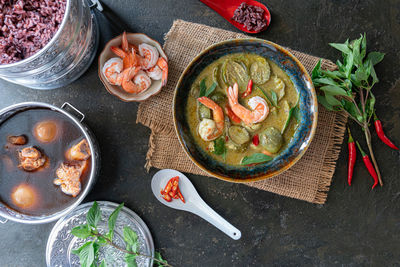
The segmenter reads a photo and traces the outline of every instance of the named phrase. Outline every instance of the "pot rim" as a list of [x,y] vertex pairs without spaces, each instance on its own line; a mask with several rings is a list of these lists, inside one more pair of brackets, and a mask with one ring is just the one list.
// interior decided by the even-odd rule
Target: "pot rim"
[[[91,137],[88,131],[78,119],[73,115],[67,111],[54,105],[42,102],[23,102],[21,103],[17,103],[0,110],[0,115],[18,108],[31,106],[31,108],[48,108],[51,110],[59,112],[66,116],[75,123],[75,124],[83,134],[87,140],[90,148],[92,152],[91,161],[91,168],[90,173],[87,184],[83,191],[78,196],[74,203],[64,209],[48,215],[38,216],[32,216],[24,214],[12,209],[13,213],[23,215],[23,218],[15,217],[7,213],[5,213],[0,210],[0,217],[13,221],[28,224],[42,224],[51,222],[56,220],[64,216],[70,212],[78,206],[82,202],[89,192],[94,183],[95,179],[97,165],[96,161],[97,157],[95,157],[93,151],[97,151],[96,146],[95,140]],[[25,217],[29,218],[33,218],[33,220],[25,219]],[[8,208],[6,204],[1,204],[3,205]]]

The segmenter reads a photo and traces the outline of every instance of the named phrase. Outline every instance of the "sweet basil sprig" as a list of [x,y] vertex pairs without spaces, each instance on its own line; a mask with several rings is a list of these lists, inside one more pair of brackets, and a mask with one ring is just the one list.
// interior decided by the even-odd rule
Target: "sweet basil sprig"
[[371,52],[367,53],[367,42],[365,34],[350,42],[348,40],[344,43],[332,43],[329,45],[342,52],[343,61],[337,60],[336,64],[339,70],[332,71],[321,69],[321,59],[312,72],[312,79],[314,84],[319,90],[318,101],[327,109],[333,111],[343,111],[362,128],[365,135],[366,142],[376,171],[378,175],[380,184],[383,185],[379,168],[375,159],[371,142],[371,136],[369,128],[371,118],[375,112],[375,105],[376,99],[372,92],[373,86],[379,81],[374,66],[384,59],[384,54],[379,52]]
[[97,228],[97,226],[101,219],[101,211],[96,201],[95,201],[89,210],[86,216],[86,224],[75,227],[71,230],[71,234],[82,239],[89,239],[87,242],[77,249],[73,250],[72,252],[80,257],[80,263],[82,267],[106,267],[107,265],[104,259],[98,266],[98,253],[101,246],[111,246],[125,253],[125,261],[128,267],[137,267],[136,257],[140,256],[153,259],[155,266],[171,266],[162,258],[160,253],[156,252],[154,258],[148,255],[145,255],[138,252],[139,244],[138,237],[135,231],[126,225],[123,229],[123,235],[126,246],[125,249],[113,243],[114,229],[118,215],[124,204],[125,203],[120,204],[111,214],[108,219],[108,232],[105,234],[100,234]]

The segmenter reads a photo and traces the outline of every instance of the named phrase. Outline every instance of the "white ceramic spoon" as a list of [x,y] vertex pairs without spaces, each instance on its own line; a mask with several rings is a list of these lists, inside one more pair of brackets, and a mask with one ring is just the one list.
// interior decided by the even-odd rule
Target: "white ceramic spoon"
[[[235,240],[241,239],[241,232],[218,214],[203,201],[190,181],[185,175],[178,171],[170,169],[165,169],[157,172],[153,177],[151,182],[151,186],[153,193],[160,202],[171,208],[187,211],[197,215],[204,219]],[[179,187],[186,203],[184,203],[179,199],[174,199],[170,202],[164,200],[160,192],[171,178],[179,175]]]

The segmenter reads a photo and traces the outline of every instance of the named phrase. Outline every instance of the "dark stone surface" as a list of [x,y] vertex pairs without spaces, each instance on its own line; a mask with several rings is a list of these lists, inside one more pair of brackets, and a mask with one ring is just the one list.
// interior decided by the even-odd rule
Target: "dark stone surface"
[[[349,187],[345,184],[347,150],[344,144],[326,205],[316,205],[279,196],[240,185],[193,175],[189,176],[203,198],[219,213],[242,231],[242,240],[234,241],[203,220],[188,213],[172,210],[162,205],[153,197],[150,187],[150,179],[156,170],[146,172],[144,166],[150,130],[135,123],[137,104],[122,102],[107,93],[97,76],[97,62],[78,80],[65,88],[51,91],[37,91],[0,81],[0,108],[23,101],[41,101],[59,105],[68,100],[87,115],[86,121],[97,137],[101,148],[103,163],[98,181],[85,201],[104,200],[123,202],[142,217],[152,232],[156,247],[171,264],[178,266],[243,266],[278,265],[291,266],[308,265],[329,266],[334,265],[357,266],[400,266],[400,154],[382,145],[374,133],[373,143],[386,185],[371,192],[372,181],[359,158],[355,170],[353,186]],[[284,1],[272,0],[267,2],[272,14],[272,23],[269,29],[258,36],[295,49],[332,59],[337,59],[340,54],[326,44],[330,42],[343,42],[347,38],[356,38],[360,33],[367,32],[369,50],[378,50],[386,53],[385,59],[376,69],[381,82],[373,89],[378,101],[377,110],[387,131],[396,144],[400,144],[400,82],[395,83],[400,77],[400,2],[395,0],[385,1]],[[233,30],[232,26],[199,1],[156,1],[106,0],[106,4],[121,21],[114,20],[115,24],[134,32],[143,32],[162,42],[174,19],[182,19]],[[10,222],[0,226],[0,266],[44,266],[46,241],[53,224],[33,226]],[[101,45],[121,31],[111,25],[101,16]],[[353,129],[355,137],[361,140],[362,133]]]

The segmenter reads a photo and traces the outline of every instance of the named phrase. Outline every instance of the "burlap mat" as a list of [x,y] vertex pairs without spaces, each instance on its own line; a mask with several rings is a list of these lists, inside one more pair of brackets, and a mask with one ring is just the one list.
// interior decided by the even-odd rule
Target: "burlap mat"
[[[204,172],[194,165],[187,156],[180,145],[174,129],[172,110],[173,92],[180,75],[193,58],[204,49],[213,44],[224,40],[247,37],[245,35],[180,20],[176,20],[165,38],[164,49],[169,59],[169,78],[168,83],[161,93],[140,104],[136,121],[148,127],[152,130],[149,142],[149,148],[146,159],[146,168],[154,167],[159,169],[168,168],[176,169],[185,172],[208,176]],[[247,185],[278,194],[311,202],[321,204],[325,202],[343,139],[347,119],[344,115],[339,113],[329,112],[320,106],[319,111],[318,124],[315,136],[309,148],[303,157],[291,168],[278,176],[259,182],[246,183]],[[303,64],[310,73],[319,58],[289,49]],[[327,60],[322,60],[323,67],[331,69],[335,68],[334,64]]]

